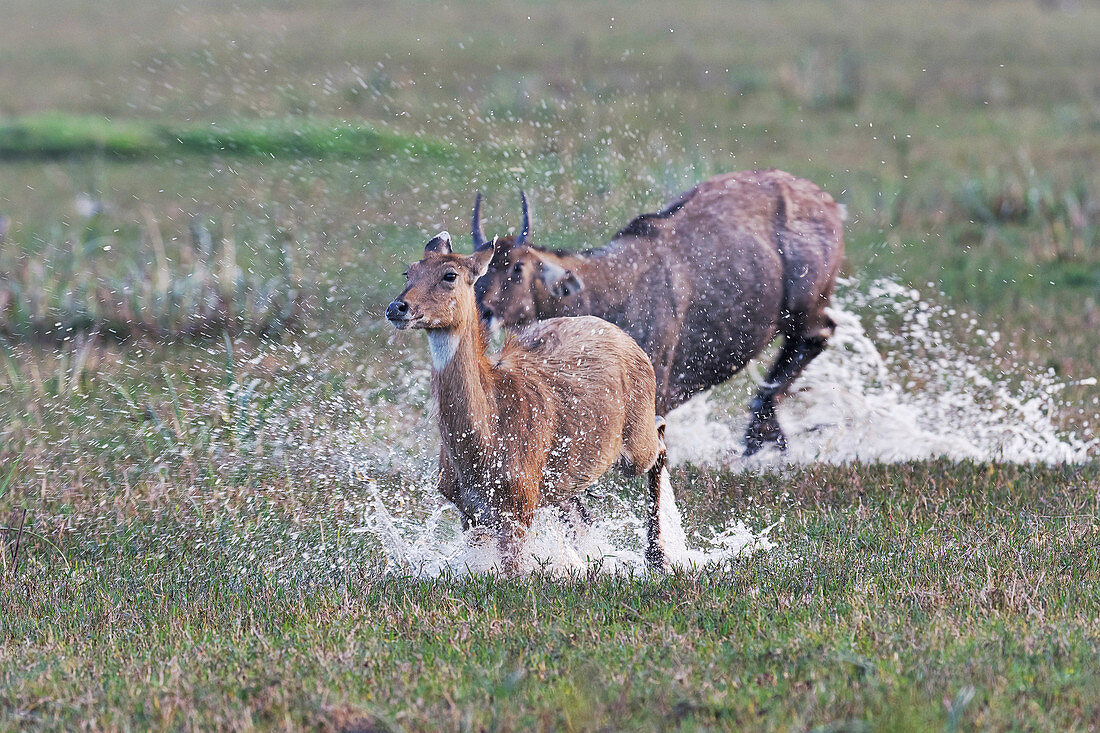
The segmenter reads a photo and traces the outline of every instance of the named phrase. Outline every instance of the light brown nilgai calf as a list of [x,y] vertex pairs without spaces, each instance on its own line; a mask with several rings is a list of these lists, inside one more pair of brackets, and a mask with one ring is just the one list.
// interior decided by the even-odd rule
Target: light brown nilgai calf
[[618,327],[592,316],[548,319],[514,335],[494,362],[486,354],[488,335],[479,316],[473,283],[485,273],[494,255],[494,241],[466,256],[452,252],[450,236],[444,231],[427,243],[423,259],[408,267],[406,289],[387,307],[386,316],[399,329],[426,329],[432,358],[431,384],[441,438],[438,490],[461,511],[464,527],[481,526],[498,532],[506,571],[513,572],[518,568],[517,548],[538,506],[571,503],[620,459],[636,476],[648,472],[649,498],[647,562],[663,568],[664,556],[658,520],[662,473],[666,470],[662,420],[655,416],[655,380],[653,367],[643,350]]

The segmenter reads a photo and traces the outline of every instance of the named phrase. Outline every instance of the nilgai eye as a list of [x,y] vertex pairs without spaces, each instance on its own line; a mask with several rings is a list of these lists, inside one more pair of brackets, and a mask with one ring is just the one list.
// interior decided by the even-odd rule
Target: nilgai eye
[[454,282],[457,278],[457,272],[448,272],[443,275],[443,281],[448,282]]
[[513,269],[513,271],[517,274],[521,273],[523,268],[521,263],[516,263]]

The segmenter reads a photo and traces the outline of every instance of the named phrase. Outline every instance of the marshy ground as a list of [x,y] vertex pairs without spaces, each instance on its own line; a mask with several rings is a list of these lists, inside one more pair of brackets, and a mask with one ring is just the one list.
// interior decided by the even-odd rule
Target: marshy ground
[[[1100,719],[1100,475],[1096,440],[1100,319],[1100,11],[1088,4],[787,2],[669,8],[665,4],[281,6],[13,2],[0,35],[0,526],[0,728],[91,728],[578,729],[1095,729]],[[549,246],[597,246],[630,219],[716,171],[776,166],[818,181],[850,210],[842,308],[850,334],[779,415],[808,450],[746,466],[704,440],[737,435],[752,384],[750,373],[715,392],[707,423],[688,415],[679,424],[698,450],[672,474],[689,538],[700,544],[737,520],[774,546],[661,578],[588,566],[509,579],[445,569],[423,578],[377,526],[383,513],[409,542],[452,542],[454,516],[438,513],[430,479],[435,437],[428,415],[427,353],[420,337],[395,337],[380,315],[428,233],[465,232],[475,190],[485,192],[487,234],[518,225],[518,185],[532,195],[536,237]],[[595,507],[620,518],[612,543],[628,552],[640,487],[611,480]]]

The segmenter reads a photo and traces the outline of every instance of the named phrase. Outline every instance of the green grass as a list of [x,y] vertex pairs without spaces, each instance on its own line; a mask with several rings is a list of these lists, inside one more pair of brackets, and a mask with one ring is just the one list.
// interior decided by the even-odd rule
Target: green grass
[[341,120],[326,121],[317,119],[247,120],[205,126],[160,124],[136,120],[113,121],[106,118],[51,113],[0,121],[0,159],[46,159],[85,155],[101,155],[132,159],[189,154],[207,155],[220,154],[238,157],[348,157],[366,159],[399,154],[414,157],[424,156],[444,164],[452,150],[450,146],[423,136],[412,138]]
[[[522,729],[1093,730],[1100,715],[1100,479],[1096,462],[1056,467],[937,462],[736,472],[683,468],[674,477],[687,525],[708,535],[735,517],[758,529],[775,523],[776,549],[702,572],[646,577],[413,578],[383,574],[383,544],[361,529],[380,485],[392,510],[413,523],[431,514],[434,441],[422,340],[397,338],[379,317],[429,233],[465,233],[475,190],[484,191],[487,234],[517,227],[519,186],[532,196],[537,241],[552,246],[596,246],[629,220],[715,172],[773,165],[816,180],[849,208],[846,273],[856,291],[878,276],[916,287],[936,302],[930,334],[984,360],[997,384],[1049,369],[1072,384],[1059,393],[1059,426],[1095,439],[1100,388],[1091,383],[1100,349],[1100,101],[1096,6],[1066,12],[1026,2],[853,3],[833,2],[486,4],[195,4],[13,0],[0,32],[0,221],[0,403],[0,526],[26,519],[16,568],[10,530],[0,536],[0,728]],[[196,307],[196,272],[221,288],[235,271],[242,318],[231,341],[166,342]],[[304,300],[302,319],[281,341],[255,339],[267,293],[287,293],[289,281]],[[125,346],[75,335],[115,316],[97,300],[99,290],[130,292],[133,336]],[[718,414],[743,415],[748,378],[718,392]],[[63,342],[35,343],[34,334],[62,322]],[[888,328],[902,313],[860,311]],[[624,501],[640,502],[638,487],[611,484]]]
[[[0,592],[6,646],[0,661],[0,706],[8,725],[65,726],[90,718],[107,727],[350,727],[357,724],[418,730],[469,728],[811,728],[860,719],[872,730],[1013,729],[1023,717],[1039,729],[1086,730],[1099,713],[1100,530],[1094,508],[1100,480],[1095,467],[1046,469],[930,463],[889,467],[816,468],[755,476],[680,472],[675,478],[688,507],[703,514],[747,499],[786,517],[778,550],[697,573],[677,573],[662,579],[561,577],[416,579],[380,576],[366,560],[344,569],[291,578],[240,567],[234,550],[214,543],[165,557],[155,540],[180,529],[171,517],[136,516],[110,530],[111,571],[80,558],[88,538],[66,531],[58,541],[72,568],[47,546],[32,547],[19,573]],[[160,532],[145,535],[139,528],[152,520]],[[259,523],[266,508],[243,511]]]

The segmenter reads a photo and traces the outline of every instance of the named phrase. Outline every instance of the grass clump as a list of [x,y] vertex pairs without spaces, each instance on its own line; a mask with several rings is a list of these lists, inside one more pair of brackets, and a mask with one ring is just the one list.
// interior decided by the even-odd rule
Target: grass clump
[[958,188],[954,198],[960,217],[985,226],[984,236],[1014,236],[1022,241],[1023,246],[1032,262],[1069,261],[1094,262],[1100,260],[1100,193],[1093,189],[1088,179],[1081,177],[1067,184],[1057,182],[1036,172],[1033,168],[1021,173],[993,168],[981,176],[967,178]]
[[[61,343],[86,333],[122,341],[144,336],[162,342],[209,339],[223,334],[248,334],[263,338],[276,337],[301,325],[304,313],[306,291],[294,264],[295,236],[291,228],[281,226],[258,237],[258,242],[237,241],[241,234],[230,226],[214,232],[198,218],[190,222],[190,239],[179,244],[179,265],[170,260],[159,223],[149,209],[129,248],[137,252],[121,261],[111,253],[119,238],[110,232],[106,215],[96,210],[80,230],[62,232],[37,253],[23,252],[17,257],[0,249],[0,336],[11,342],[25,341]],[[252,257],[240,258],[237,252],[251,252]],[[259,264],[265,258],[272,261],[263,269]]]
[[385,155],[401,154],[413,157],[423,157],[443,162],[454,152],[450,145],[424,136],[413,138],[363,125],[310,119],[289,119],[285,120],[220,124],[202,128],[166,130],[166,135],[176,140],[184,151],[196,153],[219,153],[253,156],[270,156],[374,158]]
[[44,158],[93,153],[129,157],[163,149],[162,133],[158,128],[139,121],[111,121],[102,117],[68,115],[57,113],[48,113],[39,115],[0,121],[0,158]]

